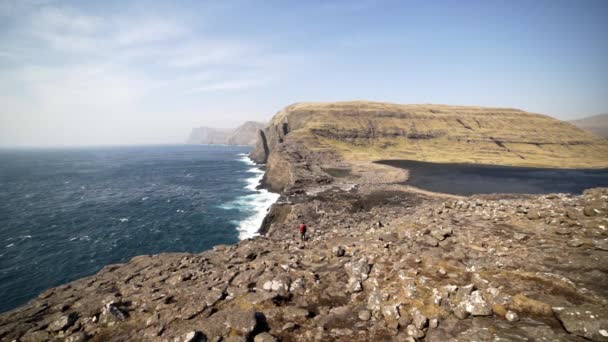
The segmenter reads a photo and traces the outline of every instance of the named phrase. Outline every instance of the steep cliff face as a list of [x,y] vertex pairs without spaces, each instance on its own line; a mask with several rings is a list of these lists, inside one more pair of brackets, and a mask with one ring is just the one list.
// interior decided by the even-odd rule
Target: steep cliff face
[[264,128],[265,124],[260,122],[248,121],[231,132],[227,140],[228,144],[233,145],[247,145],[251,146],[255,145],[257,139],[257,135],[259,130]]
[[452,162],[559,168],[608,167],[608,142],[571,124],[538,114],[530,113],[515,109],[432,105],[403,105],[368,102],[340,102],[336,103],[304,103],[292,105],[277,113],[263,132],[259,133],[258,143],[251,156],[260,163],[268,161],[268,182],[283,188],[299,178],[294,175],[294,171],[279,164],[287,159],[292,162],[304,153],[329,153],[334,159],[324,161],[330,163],[335,160],[350,161],[370,161],[384,159],[406,159],[437,162]]
[[230,129],[222,129],[206,127],[199,127],[197,128],[193,128],[187,140],[187,143],[192,144],[227,144],[229,135],[231,131]]
[[194,144],[212,144],[235,145],[248,145],[252,146],[256,143],[258,131],[266,125],[263,123],[251,121],[247,121],[235,129],[222,129],[206,127],[193,128],[188,139],[187,138],[187,143]]

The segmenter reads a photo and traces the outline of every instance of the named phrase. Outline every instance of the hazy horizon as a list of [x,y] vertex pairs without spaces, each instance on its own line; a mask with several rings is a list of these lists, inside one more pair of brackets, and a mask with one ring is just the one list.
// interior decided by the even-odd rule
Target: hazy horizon
[[90,2],[47,0],[0,0],[0,147],[110,146],[184,143],[193,127],[233,128],[245,121],[267,121],[280,109],[295,102],[315,102],[361,100],[401,103],[427,103],[517,108],[569,120],[608,112],[608,40],[603,38],[608,29],[608,1],[453,1],[341,0],[299,2],[234,0],[218,1],[125,1]]

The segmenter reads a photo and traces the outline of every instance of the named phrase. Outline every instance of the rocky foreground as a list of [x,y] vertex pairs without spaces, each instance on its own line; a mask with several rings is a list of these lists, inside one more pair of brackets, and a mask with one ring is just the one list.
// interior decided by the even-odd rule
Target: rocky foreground
[[137,341],[300,341],[321,340],[364,341],[381,340],[410,341],[422,339],[426,341],[582,341],[587,340],[608,341],[608,216],[608,189],[592,189],[579,196],[558,194],[539,196],[476,196],[469,198],[441,198],[414,192],[391,190],[389,185],[375,185],[379,192],[366,193],[367,188],[344,190],[334,186],[316,194],[284,196],[281,202],[292,207],[286,217],[305,217],[311,228],[310,240],[301,243],[295,236],[295,229],[286,223],[273,226],[266,236],[244,241],[234,246],[220,246],[200,254],[166,254],[136,257],[126,264],[107,266],[97,274],[45,292],[25,306],[0,316],[0,336],[1,340],[36,341],[58,340],[73,341]]

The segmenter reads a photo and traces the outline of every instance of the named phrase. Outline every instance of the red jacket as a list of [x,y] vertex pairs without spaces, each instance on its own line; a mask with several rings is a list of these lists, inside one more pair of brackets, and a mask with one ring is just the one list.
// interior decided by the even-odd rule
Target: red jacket
[[299,232],[301,233],[305,233],[307,229],[307,226],[306,225],[302,223],[303,224],[300,224],[299,228]]

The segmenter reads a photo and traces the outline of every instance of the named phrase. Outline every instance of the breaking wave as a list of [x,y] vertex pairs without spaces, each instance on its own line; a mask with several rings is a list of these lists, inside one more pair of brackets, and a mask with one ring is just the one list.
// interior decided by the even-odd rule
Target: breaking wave
[[239,221],[235,222],[241,240],[253,237],[259,234],[259,230],[266,214],[271,205],[276,202],[280,195],[275,193],[270,192],[265,189],[257,189],[264,175],[264,171],[258,166],[245,154],[239,154],[239,160],[251,166],[246,172],[252,175],[246,179],[245,189],[253,193],[241,197],[223,206],[224,209],[235,209],[245,213],[246,217]]

